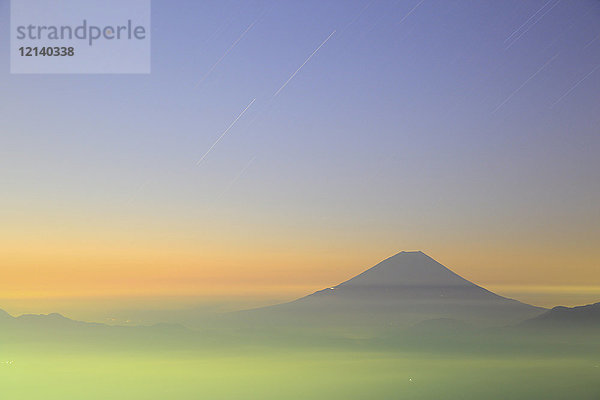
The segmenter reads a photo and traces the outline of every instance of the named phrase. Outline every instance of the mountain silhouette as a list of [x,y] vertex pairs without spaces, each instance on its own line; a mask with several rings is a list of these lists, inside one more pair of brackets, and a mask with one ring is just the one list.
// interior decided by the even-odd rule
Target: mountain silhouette
[[591,328],[600,329],[600,303],[582,306],[572,307],[557,306],[537,317],[524,321],[521,325],[522,327],[548,330],[555,329],[578,330],[586,328]]
[[368,324],[383,324],[389,326],[406,326],[430,319],[449,318],[487,325],[500,325],[514,323],[537,316],[546,310],[500,296],[463,278],[425,254],[419,251],[408,252],[404,251],[383,261],[362,273],[344,282],[288,303],[241,312],[247,318],[256,318],[262,322],[285,323],[290,320],[302,324],[318,323],[355,325]]
[[[204,322],[203,328],[224,322],[226,327],[232,323],[234,327],[268,329],[275,327],[289,327],[293,329],[335,329],[349,332],[349,328],[370,331],[383,329],[406,328],[428,320],[442,321],[446,326],[450,320],[462,321],[474,326],[495,326],[512,325],[538,316],[548,310],[500,296],[461,277],[430,257],[419,251],[408,252],[404,251],[387,259],[351,279],[288,303],[233,313]],[[125,327],[112,327],[102,324],[74,321],[59,314],[11,316],[0,310],[0,326],[11,331],[39,332],[44,331],[99,332],[132,331]],[[139,327],[138,331],[175,331],[175,327]]]
[[135,347],[146,348],[161,345],[173,347],[181,347],[188,343],[194,343],[201,338],[198,333],[180,325],[170,324],[158,324],[147,326],[121,326],[73,320],[57,313],[45,314],[27,314],[14,317],[0,309],[0,344],[27,345],[43,343],[57,345],[109,346],[120,347]]
[[5,311],[0,309],[0,322],[3,321],[8,321],[12,319],[13,317]]
[[70,319],[58,313],[44,314],[26,314],[14,317],[0,309],[0,326],[5,332],[10,331],[42,331],[46,332],[55,331],[69,331],[96,328],[109,327],[105,324],[84,322]]

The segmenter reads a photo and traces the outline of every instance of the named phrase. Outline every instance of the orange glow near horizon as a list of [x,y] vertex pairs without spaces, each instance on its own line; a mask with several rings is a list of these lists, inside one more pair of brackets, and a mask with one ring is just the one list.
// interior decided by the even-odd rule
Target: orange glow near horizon
[[[215,228],[195,239],[192,231],[141,231],[98,230],[88,233],[74,229],[66,229],[59,235],[46,234],[38,229],[35,234],[20,233],[2,238],[2,277],[0,291],[5,304],[10,302],[14,310],[34,311],[35,305],[47,312],[51,304],[58,304],[68,299],[80,299],[71,308],[93,308],[95,299],[121,299],[121,305],[144,303],[148,299],[147,306],[159,304],[162,298],[169,304],[189,304],[215,301],[234,300],[242,307],[246,303],[286,301],[344,281],[399,251],[420,249],[463,277],[506,296],[544,306],[573,305],[600,299],[597,283],[598,272],[592,252],[576,252],[564,246],[560,251],[548,252],[544,246],[507,247],[501,243],[481,243],[466,250],[460,247],[461,238],[444,242],[421,235],[408,235],[402,240],[395,241],[384,235],[371,235],[371,241],[367,242],[361,232],[351,232],[341,236],[326,231],[321,238],[302,230],[263,229],[263,236],[246,236],[250,228],[246,227],[247,232],[229,233]],[[577,266],[578,274],[571,274],[565,265]],[[424,248],[418,245],[426,242],[437,243],[436,247]],[[406,243],[400,249],[396,243]]]

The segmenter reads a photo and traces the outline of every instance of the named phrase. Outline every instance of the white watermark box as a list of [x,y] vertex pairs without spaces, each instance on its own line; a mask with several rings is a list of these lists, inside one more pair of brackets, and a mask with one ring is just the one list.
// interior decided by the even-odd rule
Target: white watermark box
[[150,73],[151,59],[150,31],[151,13],[151,0],[11,0],[11,73],[19,74],[36,73],[91,73],[95,74],[124,73]]

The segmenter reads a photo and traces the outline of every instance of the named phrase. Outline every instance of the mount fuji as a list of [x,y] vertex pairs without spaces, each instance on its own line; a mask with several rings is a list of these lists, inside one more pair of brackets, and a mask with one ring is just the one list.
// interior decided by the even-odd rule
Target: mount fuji
[[422,252],[418,251],[403,251],[381,262],[362,273],[346,281],[288,303],[239,312],[238,315],[260,324],[275,325],[352,325],[407,326],[431,319],[451,318],[483,326],[499,326],[519,322],[537,316],[547,310],[498,295],[463,278]]

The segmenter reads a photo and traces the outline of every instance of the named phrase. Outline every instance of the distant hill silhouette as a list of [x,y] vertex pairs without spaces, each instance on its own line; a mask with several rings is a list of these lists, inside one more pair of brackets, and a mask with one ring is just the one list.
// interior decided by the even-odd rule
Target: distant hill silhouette
[[11,316],[5,312],[0,310],[0,334],[12,334],[18,337],[23,337],[48,336],[65,334],[107,331],[113,327],[100,323],[91,323],[73,320],[57,313],[45,314],[26,314],[16,317]]
[[600,329],[600,303],[596,303],[591,305],[579,306],[570,308],[562,306],[555,307],[539,316],[523,322],[520,326],[528,328],[572,330],[579,330],[587,328],[591,328]]
[[114,326],[98,323],[92,323],[73,320],[57,313],[47,314],[27,314],[16,317],[11,316],[4,311],[0,310],[0,343],[50,343],[71,345],[76,343],[88,345],[100,345],[151,346],[157,343],[168,343],[172,345],[182,345],[186,341],[195,340],[199,337],[197,333],[180,325],[160,324],[149,326]]
[[278,324],[312,324],[333,326],[337,324],[354,326],[371,324],[390,326],[406,326],[430,319],[448,318],[486,325],[500,325],[513,323],[534,317],[546,310],[497,295],[463,278],[420,251],[398,253],[353,278],[335,286],[324,289],[292,302],[238,313],[251,322]]

